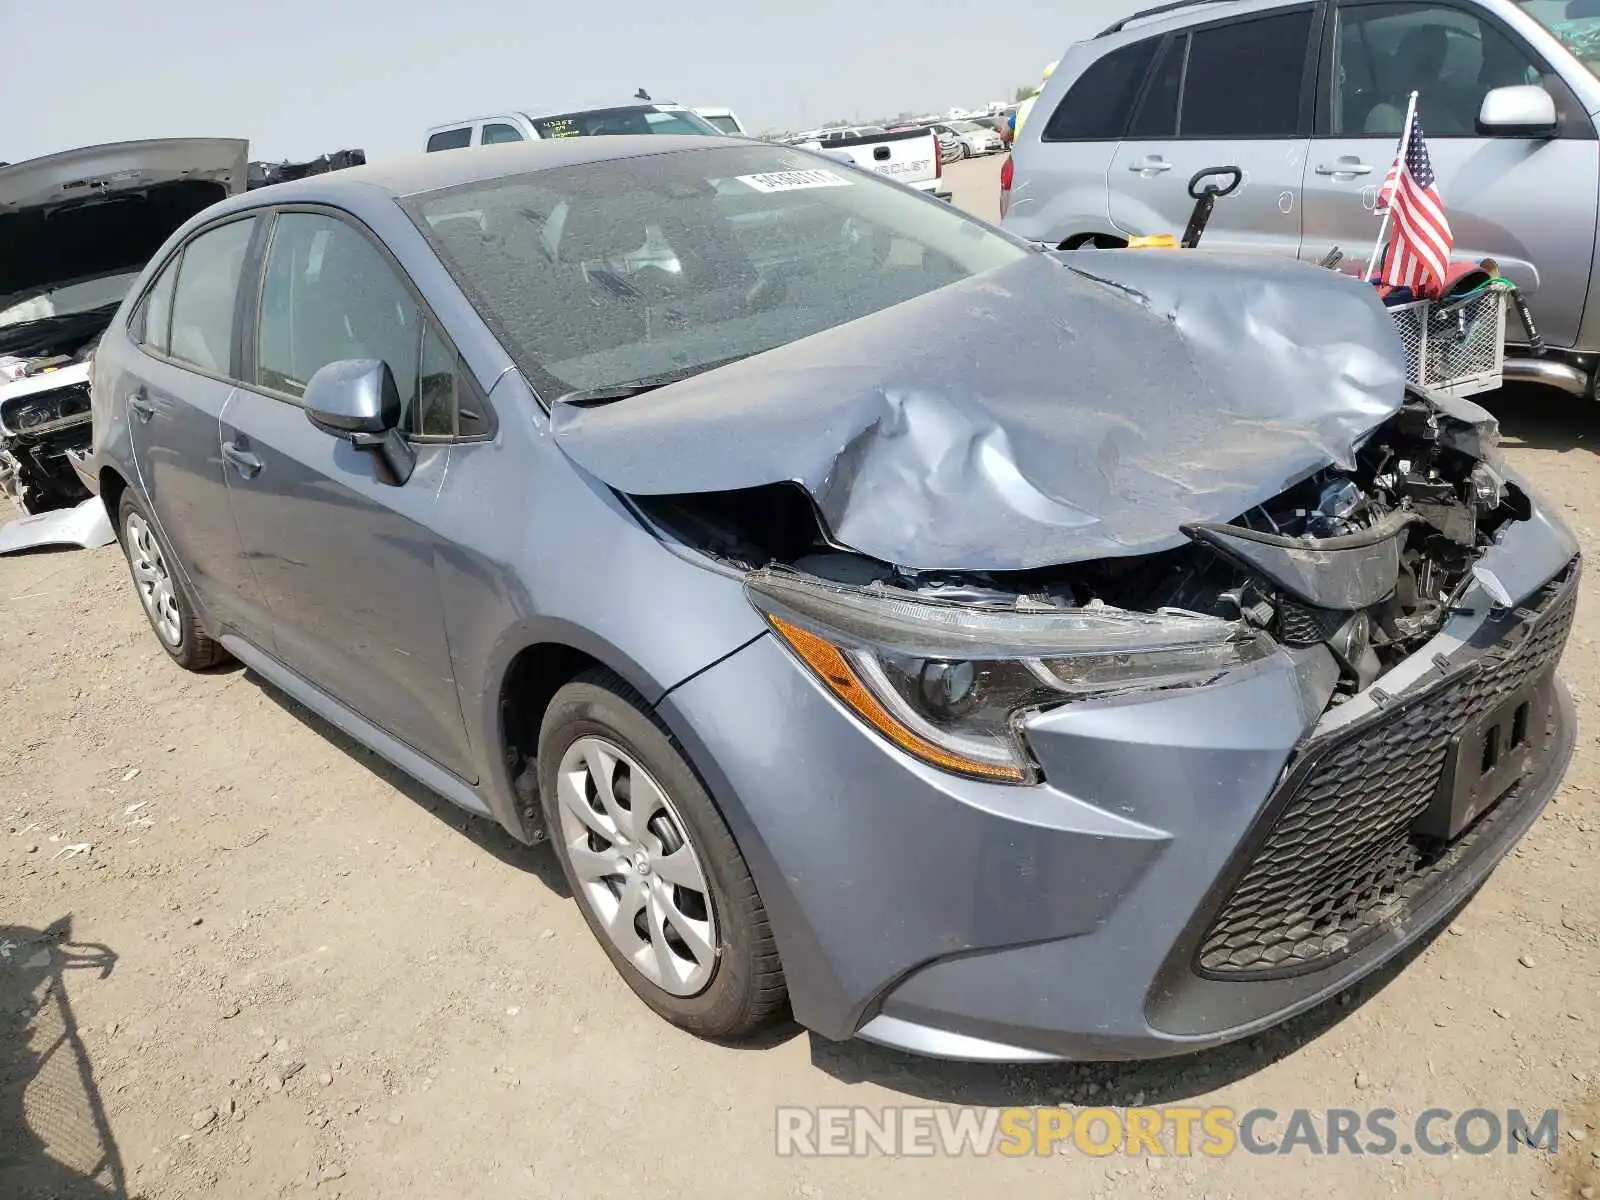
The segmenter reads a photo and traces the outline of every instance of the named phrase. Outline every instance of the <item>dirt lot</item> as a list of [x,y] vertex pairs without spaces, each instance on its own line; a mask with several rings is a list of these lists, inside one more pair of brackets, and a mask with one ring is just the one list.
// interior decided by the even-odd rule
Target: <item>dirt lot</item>
[[[1053,1196],[1573,1196],[1600,1183],[1600,797],[1600,755],[1591,720],[1560,798],[1453,925],[1405,966],[1269,1036],[1190,1060],[1134,1067],[994,1068],[932,1064],[858,1045],[831,1045],[790,1026],[757,1048],[702,1045],[654,1019],[615,976],[566,896],[552,859],[454,811],[237,668],[191,677],[171,666],[148,631],[115,548],[0,560],[0,1196],[446,1197],[631,1195],[713,1197],[970,1196],[998,1190]],[[1217,1103],[1243,1109],[1395,1108],[1404,1123],[1427,1108],[1563,1109],[1562,1153],[1448,1157],[1159,1159],[803,1160],[774,1155],[775,1106]],[[1600,412],[1534,393],[1498,398],[1511,454],[1578,529],[1591,561],[1600,560]],[[1592,571],[1564,668],[1587,721],[1600,697],[1600,616]],[[950,174],[969,204],[993,195],[994,163],[965,164]]]

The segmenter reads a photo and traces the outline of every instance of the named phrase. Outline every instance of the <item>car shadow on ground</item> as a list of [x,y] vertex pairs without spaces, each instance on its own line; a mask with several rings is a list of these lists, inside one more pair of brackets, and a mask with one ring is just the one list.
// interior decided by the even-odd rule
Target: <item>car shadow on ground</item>
[[72,1010],[67,983],[69,974],[106,978],[117,958],[105,945],[73,942],[70,915],[41,930],[0,924],[0,1195],[12,1200],[125,1200],[127,1193],[123,1162],[106,1118],[100,1092]]
[[251,669],[246,669],[245,678],[288,714],[422,808],[504,864],[538,878],[542,884],[566,900],[573,896],[553,852],[546,846],[528,846],[515,839],[496,822],[464,811],[293,699]]
[[1097,1107],[1135,1107],[1179,1103],[1206,1095],[1257,1073],[1315,1041],[1370,1001],[1432,945],[1459,910],[1375,973],[1328,1001],[1266,1032],[1215,1049],[1171,1058],[1128,1063],[1110,1062],[1007,1065],[932,1060],[856,1041],[835,1043],[811,1034],[812,1065],[847,1084],[870,1083],[928,1102],[989,1107],[1002,1106],[1081,1105]]
[[1578,450],[1600,452],[1600,404],[1573,396],[1553,388],[1528,385],[1514,385],[1473,399],[1492,412],[1500,421],[1503,441],[1508,445],[1566,453]]

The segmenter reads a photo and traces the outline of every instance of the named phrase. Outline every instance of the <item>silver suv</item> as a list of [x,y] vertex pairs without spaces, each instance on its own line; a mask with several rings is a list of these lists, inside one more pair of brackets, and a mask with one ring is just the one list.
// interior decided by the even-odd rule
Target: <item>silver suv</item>
[[1266,250],[1316,262],[1336,246],[1365,258],[1376,239],[1375,197],[1396,150],[1410,91],[1420,92],[1419,112],[1461,257],[1492,257],[1527,296],[1552,352],[1539,359],[1510,353],[1507,377],[1541,380],[1592,397],[1600,351],[1600,303],[1589,303],[1596,279],[1596,231],[1600,216],[1600,159],[1595,118],[1600,106],[1600,0],[1184,0],[1129,17],[1067,52],[1018,139],[1001,198],[1005,227],[1031,240],[1067,248],[1119,246],[1130,236],[1183,230],[1193,203],[1186,189],[1195,173],[1211,166],[1239,166],[1246,184],[1217,207],[1204,239],[1211,250]]

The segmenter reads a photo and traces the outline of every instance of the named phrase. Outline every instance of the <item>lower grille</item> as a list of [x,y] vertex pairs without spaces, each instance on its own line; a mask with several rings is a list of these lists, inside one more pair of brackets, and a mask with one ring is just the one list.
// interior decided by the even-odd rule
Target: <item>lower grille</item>
[[[1445,843],[1418,835],[1412,827],[1441,790],[1454,737],[1554,668],[1567,640],[1576,607],[1577,562],[1540,594],[1534,614],[1523,611],[1496,628],[1500,642],[1468,648],[1469,662],[1457,666],[1431,690],[1405,702],[1395,701],[1353,725],[1307,744],[1297,756],[1267,812],[1277,814],[1246,856],[1244,867],[1201,940],[1195,964],[1200,974],[1217,979],[1274,978],[1319,969],[1357,950],[1423,898],[1471,854],[1472,848],[1515,812],[1518,784],[1456,841]],[[1534,730],[1536,759],[1548,743],[1548,728]]]

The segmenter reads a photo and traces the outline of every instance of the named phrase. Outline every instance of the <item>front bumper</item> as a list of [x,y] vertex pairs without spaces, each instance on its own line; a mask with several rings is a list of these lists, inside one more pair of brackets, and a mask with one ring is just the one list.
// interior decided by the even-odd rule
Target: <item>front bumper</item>
[[[1572,749],[1572,704],[1552,673],[1565,636],[1576,570],[1551,592],[1576,550],[1568,533],[1538,516],[1513,528],[1482,560],[1524,608],[1498,612],[1475,590],[1434,640],[1370,691],[1324,714],[1306,711],[1292,666],[1276,658],[1209,688],[1063,707],[1028,721],[1026,734],[1048,782],[1024,789],[955,778],[910,760],[862,728],[769,636],[670,693],[661,710],[706,778],[755,874],[778,940],[797,1020],[830,1039],[858,1037],[941,1057],[1001,1060],[1145,1058],[1197,1050],[1254,1033],[1331,997],[1423,936],[1471,893],[1531,824],[1559,783]],[[1537,657],[1517,679],[1518,688],[1542,688],[1540,741],[1528,771],[1504,799],[1435,861],[1424,885],[1321,935],[1313,954],[1279,971],[1285,941],[1293,958],[1307,942],[1277,935],[1251,950],[1252,929],[1292,925],[1293,889],[1239,916],[1236,896],[1293,808],[1306,763],[1331,739],[1350,740],[1430,701],[1443,686],[1470,688],[1481,663],[1517,654],[1520,634],[1544,621]],[[1216,956],[1218,922],[1227,917],[1221,942],[1260,969],[1241,975]],[[1364,814],[1405,839],[1415,813]],[[1416,805],[1403,786],[1375,804]],[[1312,826],[1341,819],[1337,794]],[[1438,783],[1426,770],[1409,777],[1412,791]]]

